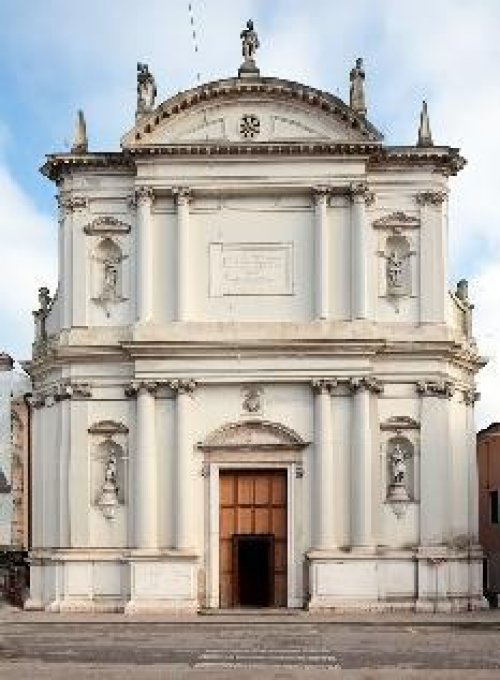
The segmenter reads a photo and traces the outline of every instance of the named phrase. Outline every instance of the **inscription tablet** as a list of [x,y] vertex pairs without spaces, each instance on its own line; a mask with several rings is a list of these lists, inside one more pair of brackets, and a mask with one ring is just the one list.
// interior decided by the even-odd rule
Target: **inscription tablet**
[[260,296],[293,295],[293,243],[280,243],[211,243],[209,247],[210,269],[210,295],[214,297],[231,296],[243,296],[247,295]]

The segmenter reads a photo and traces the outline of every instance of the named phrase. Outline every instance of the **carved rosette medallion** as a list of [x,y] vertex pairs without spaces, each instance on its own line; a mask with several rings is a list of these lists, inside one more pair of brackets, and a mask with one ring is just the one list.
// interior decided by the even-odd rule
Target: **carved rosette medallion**
[[260,134],[260,120],[256,114],[244,114],[240,120],[239,128],[240,134],[243,138],[248,139],[252,139],[256,137]]

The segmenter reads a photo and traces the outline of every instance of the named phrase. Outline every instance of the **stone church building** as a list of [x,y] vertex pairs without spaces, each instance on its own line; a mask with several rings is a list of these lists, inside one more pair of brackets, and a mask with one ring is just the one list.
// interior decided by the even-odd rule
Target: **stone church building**
[[481,551],[477,542],[477,485],[473,415],[475,374],[482,364],[472,337],[466,281],[449,293],[447,280],[448,180],[465,166],[457,149],[433,144],[425,102],[415,146],[388,146],[367,117],[362,59],[351,70],[349,103],[307,85],[261,75],[256,63],[257,35],[250,21],[241,35],[243,60],[237,76],[200,85],[157,104],[155,81],[146,64],[138,64],[136,121],[116,152],[89,152],[83,113],[79,114],[72,152],[49,155],[41,172],[57,185],[59,212],[59,284],[53,297],[42,288],[30,372],[33,381],[31,594],[26,607],[53,610],[142,610],[253,607],[455,610],[481,607]]

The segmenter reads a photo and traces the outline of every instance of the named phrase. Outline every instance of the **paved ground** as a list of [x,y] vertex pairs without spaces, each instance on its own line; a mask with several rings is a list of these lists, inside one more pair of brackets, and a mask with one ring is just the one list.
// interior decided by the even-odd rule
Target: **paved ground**
[[146,680],[164,678],[187,680],[192,678],[223,679],[275,678],[282,680],[297,678],[434,678],[500,678],[500,616],[498,612],[450,617],[430,616],[311,617],[305,614],[278,616],[261,615],[245,616],[211,616],[188,619],[133,618],[120,615],[63,615],[31,614],[6,609],[0,610],[0,680],[48,679],[87,680],[97,678]]

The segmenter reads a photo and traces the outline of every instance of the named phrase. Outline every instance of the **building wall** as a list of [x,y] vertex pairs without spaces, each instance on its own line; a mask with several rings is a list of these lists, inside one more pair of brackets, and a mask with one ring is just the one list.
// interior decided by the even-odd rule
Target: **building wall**
[[[95,168],[92,162],[62,173],[58,183],[60,212],[59,286],[40,323],[31,370],[33,381],[33,515],[32,586],[30,606],[38,608],[136,608],[218,606],[218,473],[225,467],[280,467],[287,470],[288,496],[288,606],[447,609],[481,606],[476,521],[468,515],[476,494],[472,447],[474,374],[480,364],[469,331],[470,304],[446,288],[447,176],[428,161],[373,169],[366,157],[351,150],[349,155],[229,155],[205,159],[149,153],[124,166]],[[280,130],[283,110],[257,98],[251,104],[262,113],[262,130]],[[181,133],[175,120],[158,132],[157,144]],[[355,134],[342,122],[330,120],[330,137]],[[218,111],[234,134],[234,106]],[[402,482],[396,483],[394,461],[397,453]],[[269,125],[269,109],[280,109]]]

